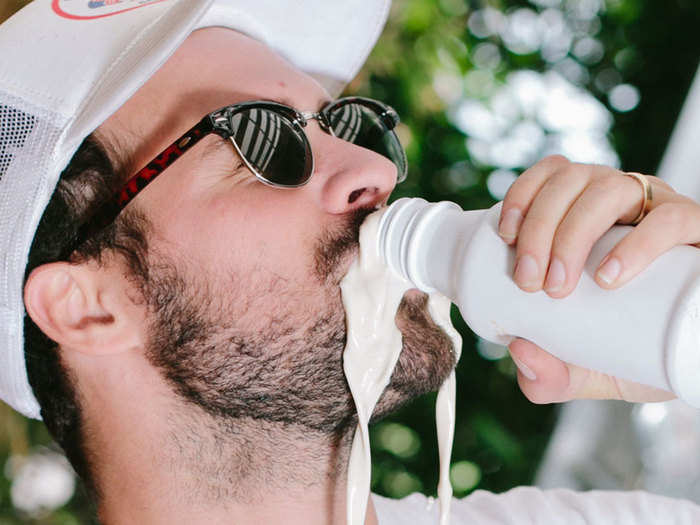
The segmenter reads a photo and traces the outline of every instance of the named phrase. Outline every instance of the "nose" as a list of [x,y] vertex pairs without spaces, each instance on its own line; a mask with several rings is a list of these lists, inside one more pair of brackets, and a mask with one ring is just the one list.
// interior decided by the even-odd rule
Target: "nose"
[[314,158],[314,173],[309,185],[317,192],[322,207],[328,214],[344,214],[359,208],[376,207],[386,202],[397,181],[397,168],[391,160],[375,152],[330,135],[317,128],[309,135]]

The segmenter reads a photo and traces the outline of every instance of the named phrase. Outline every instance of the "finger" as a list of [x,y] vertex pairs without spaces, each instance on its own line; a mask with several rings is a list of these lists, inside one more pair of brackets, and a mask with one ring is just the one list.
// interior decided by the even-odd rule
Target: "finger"
[[513,183],[504,197],[499,220],[499,234],[506,243],[511,244],[516,240],[523,217],[527,214],[531,202],[542,186],[553,173],[570,162],[564,157],[559,155],[554,155],[546,157],[521,174]]
[[621,399],[629,401],[644,402],[664,401],[676,397],[671,393],[634,382],[620,380],[599,372],[590,370],[563,362],[529,341],[522,339],[515,339],[509,346],[511,355],[518,368],[518,383],[525,396],[531,401],[538,404],[568,401],[574,399]]
[[[654,208],[666,202],[676,202],[690,199],[679,194],[667,183],[655,176],[647,175],[624,173],[622,175],[627,175],[626,180],[630,181],[634,180],[637,184],[636,190],[633,190],[633,195],[636,194],[639,198],[631,210],[621,214],[617,223],[624,224],[631,224],[641,211],[641,206],[645,205],[647,213]],[[650,184],[652,197],[645,203],[644,196],[646,189],[642,187],[637,179],[637,175],[640,175]],[[630,176],[635,174],[635,177]]]
[[616,399],[631,402],[656,402],[669,400],[675,398],[675,395],[669,392],[631,381],[622,380],[600,372],[583,368],[572,364],[566,363],[569,376],[569,386],[562,400],[583,399]]
[[672,186],[662,179],[656,176],[650,175],[644,175],[647,179],[652,185],[655,191],[658,190],[663,190],[675,194],[676,192]]
[[[551,176],[544,184],[532,202],[520,228],[517,241],[514,275],[515,282],[521,289],[531,292],[540,290],[548,267],[553,239],[559,225],[566,215],[572,204],[586,188],[589,180],[588,174],[589,168],[577,165],[577,170],[564,169]],[[560,275],[563,269],[559,267],[549,270]]]
[[639,183],[631,177],[623,176],[617,172],[615,174],[600,176],[590,183],[571,206],[566,215],[558,226],[553,238],[548,272],[544,282],[544,290],[551,296],[556,298],[565,297],[576,287],[582,273],[587,258],[595,242],[614,224],[623,216],[632,215],[632,220],[636,215],[642,199],[639,190]]
[[508,345],[511,357],[518,370],[517,376],[520,389],[531,402],[540,404],[564,401],[569,382],[569,374],[566,365],[561,361],[532,343],[523,339],[516,339]]
[[632,279],[660,255],[676,245],[700,243],[700,206],[688,199],[678,195],[676,202],[666,202],[657,206],[604,257],[595,274],[596,281],[601,287],[609,289],[617,288]]

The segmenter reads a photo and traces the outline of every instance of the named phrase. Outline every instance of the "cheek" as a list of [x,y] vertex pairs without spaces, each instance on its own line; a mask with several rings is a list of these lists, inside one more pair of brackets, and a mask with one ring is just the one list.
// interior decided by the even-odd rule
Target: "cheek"
[[168,226],[167,238],[180,250],[186,250],[191,255],[187,258],[204,268],[217,268],[220,272],[229,267],[234,272],[253,273],[260,279],[266,275],[302,282],[309,279],[313,266],[314,252],[320,232],[320,219],[314,217],[312,212],[285,196],[274,195],[278,190],[267,190],[273,194],[256,199],[254,194],[247,199],[222,196],[207,199],[189,210],[183,209],[173,216]]

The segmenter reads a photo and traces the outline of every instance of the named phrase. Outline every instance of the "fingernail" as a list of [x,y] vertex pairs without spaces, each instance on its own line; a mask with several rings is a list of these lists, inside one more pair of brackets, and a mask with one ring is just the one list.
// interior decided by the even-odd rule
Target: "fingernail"
[[537,285],[538,275],[539,273],[537,264],[534,258],[529,255],[522,255],[519,259],[516,265],[514,275],[514,279],[521,287],[531,287]]
[[533,381],[537,379],[536,374],[526,365],[521,361],[515,357],[511,355],[513,361],[517,367],[520,371],[528,380]]
[[621,270],[621,266],[619,260],[614,257],[606,261],[599,269],[597,273],[598,277],[607,284],[610,284],[617,279],[619,275]]
[[499,235],[507,240],[512,240],[516,237],[522,218],[522,212],[517,208],[511,208],[505,212],[499,228]]
[[558,292],[562,287],[566,278],[565,268],[562,262],[557,258],[553,258],[550,265],[547,277],[545,282],[544,289],[549,292]]

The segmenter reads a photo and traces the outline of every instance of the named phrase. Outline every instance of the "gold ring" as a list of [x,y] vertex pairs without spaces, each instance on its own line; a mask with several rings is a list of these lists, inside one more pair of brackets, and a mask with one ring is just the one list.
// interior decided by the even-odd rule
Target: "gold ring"
[[630,224],[633,225],[637,225],[646,215],[650,204],[653,198],[652,190],[652,186],[644,175],[633,172],[625,172],[624,174],[632,177],[639,181],[643,188],[643,195],[641,209],[638,215]]

